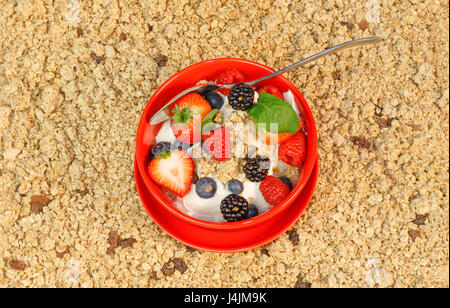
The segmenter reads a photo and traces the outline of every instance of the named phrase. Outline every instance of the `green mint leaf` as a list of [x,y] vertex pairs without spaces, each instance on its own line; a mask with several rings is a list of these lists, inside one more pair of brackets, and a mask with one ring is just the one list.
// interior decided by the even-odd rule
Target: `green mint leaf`
[[[247,112],[252,116],[257,124],[265,124],[266,131],[274,133],[294,133],[298,131],[299,123],[298,117],[295,111],[289,103],[275,96],[262,91],[258,98],[258,103],[253,105]],[[278,124],[278,131],[271,131],[276,129],[275,127],[271,127],[271,123],[275,123]]]

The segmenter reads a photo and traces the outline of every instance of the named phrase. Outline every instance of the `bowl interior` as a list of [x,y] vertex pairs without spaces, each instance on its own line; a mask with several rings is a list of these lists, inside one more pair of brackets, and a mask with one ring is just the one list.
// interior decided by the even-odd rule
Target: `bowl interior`
[[228,68],[235,67],[246,75],[246,81],[253,80],[274,72],[274,70],[256,62],[240,59],[226,58],[209,60],[192,65],[178,72],[161,85],[152,96],[146,106],[141,117],[136,138],[136,162],[145,185],[158,201],[176,216],[194,224],[210,228],[229,229],[244,228],[264,221],[278,214],[293,202],[305,185],[310,176],[317,157],[317,136],[315,122],[309,107],[306,101],[300,92],[292,83],[282,76],[275,77],[261,85],[267,83],[274,84],[284,92],[289,90],[293,93],[304,123],[305,130],[307,134],[307,154],[305,162],[300,171],[299,178],[295,187],[289,196],[284,201],[267,212],[251,219],[230,223],[217,223],[200,220],[189,216],[177,209],[150,178],[146,170],[149,162],[149,150],[155,141],[155,137],[161,125],[153,126],[149,124],[152,115],[156,112],[168,101],[183,90],[194,85],[201,80],[215,80],[220,72]]

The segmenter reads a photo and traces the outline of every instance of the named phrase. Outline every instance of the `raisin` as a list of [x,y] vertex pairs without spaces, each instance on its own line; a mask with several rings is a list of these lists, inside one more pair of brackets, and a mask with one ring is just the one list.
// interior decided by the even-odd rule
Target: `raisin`
[[158,66],[162,67],[166,65],[168,60],[167,56],[159,54],[158,54],[155,59],[156,62]]
[[175,268],[172,266],[170,265],[172,265],[170,261],[168,262],[167,262],[163,265],[161,269],[162,273],[166,276],[170,276],[171,275],[175,272]]
[[410,229],[408,233],[413,242],[415,242],[416,238],[420,235],[420,231],[418,230]]
[[340,80],[341,78],[341,76],[340,71],[334,71],[332,74],[332,78],[335,80]]
[[393,122],[394,118],[380,118],[380,117],[376,119],[376,121],[380,128],[384,128],[391,127],[392,125],[392,120]]
[[21,261],[17,260],[11,260],[9,263],[10,267],[15,270],[20,271],[24,271],[26,268],[27,267],[25,263]]
[[38,214],[36,213],[41,213],[44,207],[48,205],[51,201],[48,197],[41,195],[37,195],[39,196],[32,196],[31,199],[31,209],[32,213]]
[[262,254],[267,255],[265,256],[270,256],[269,253],[269,251],[265,248],[262,249]]
[[298,244],[299,240],[299,236],[296,230],[292,230],[288,232],[288,236],[290,241],[292,242],[293,246],[299,245]]
[[355,136],[351,138],[352,143],[357,146],[361,148],[369,149],[371,146],[370,142],[365,138],[363,138],[365,137]]
[[358,23],[359,28],[363,31],[368,28],[369,25],[367,21],[366,20],[362,20],[362,21]]
[[148,30],[150,33],[153,29],[153,26],[149,24],[147,24],[148,28]]
[[312,284],[308,282],[303,281],[302,275],[300,273],[297,277],[297,280],[294,286],[294,288],[311,288],[312,286]]
[[354,29],[354,25],[352,23],[345,21],[341,21],[340,24],[347,27],[348,30],[351,31]]
[[156,271],[152,271],[150,274],[150,279],[155,280],[159,277],[157,277],[157,272]]
[[126,34],[122,32],[120,35],[120,40],[125,41],[127,39],[127,35]]
[[426,221],[429,215],[430,214],[426,214],[424,215],[416,215],[416,217],[413,221],[413,223],[417,225],[418,226],[420,226],[425,225],[425,221]]
[[115,254],[115,250],[118,246],[119,240],[120,239],[118,233],[115,231],[110,231],[108,239],[108,242],[110,246],[107,250],[107,254],[111,255]]
[[180,258],[174,258],[172,261],[173,264],[175,269],[180,270],[178,271],[182,274],[186,271],[187,267],[186,263]]
[[118,243],[118,247],[126,248],[129,247],[133,246],[133,244],[137,242],[134,238],[129,238],[125,239],[119,239]]
[[186,250],[191,253],[195,252],[197,250],[194,248],[189,246],[185,246]]
[[82,28],[81,27],[77,27],[76,31],[77,37],[81,37],[83,34],[84,33]]

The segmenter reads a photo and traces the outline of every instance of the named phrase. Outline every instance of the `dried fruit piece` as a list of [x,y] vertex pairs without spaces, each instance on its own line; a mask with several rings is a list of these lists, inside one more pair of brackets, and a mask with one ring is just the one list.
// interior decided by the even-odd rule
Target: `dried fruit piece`
[[17,260],[14,259],[14,260],[9,261],[9,266],[13,269],[19,271],[23,271],[25,270],[27,266],[24,262]]
[[416,217],[413,221],[413,223],[417,225],[418,226],[420,226],[425,225],[425,221],[428,219],[429,215],[430,214],[425,214],[423,215],[416,215]]
[[348,30],[351,31],[354,29],[354,25],[351,23],[347,21],[341,21],[340,24],[347,27]]
[[51,201],[48,197],[42,195],[38,195],[36,196],[32,196],[31,199],[31,209],[32,213],[38,214],[36,213],[41,213],[44,207],[48,205]]
[[155,60],[157,64],[157,65],[161,67],[166,66],[168,60],[167,56],[160,54],[158,54],[155,59]]
[[408,233],[413,242],[415,242],[416,238],[419,237],[420,233],[420,231],[418,230],[410,229]]
[[363,31],[368,28],[369,25],[367,21],[366,20],[362,20],[362,21],[358,23],[359,28]]
[[122,32],[120,35],[120,40],[125,41],[127,39],[127,35],[126,34]]
[[391,127],[392,125],[392,120],[393,122],[394,118],[385,118],[377,117],[375,120],[377,124],[378,124],[380,128],[384,128]]
[[175,271],[175,269],[172,265],[170,261],[168,261],[162,266],[161,270],[163,274],[163,275],[168,276],[172,275]]
[[110,246],[107,250],[107,254],[111,255],[115,254],[115,250],[118,246],[119,238],[120,240],[118,233],[115,231],[110,231],[108,238],[108,242]]
[[333,71],[332,76],[333,79],[336,80],[340,80],[341,78],[341,76],[340,71]]
[[299,236],[296,230],[294,229],[295,230],[290,230],[288,233],[288,237],[291,242],[292,242],[293,246],[299,245],[298,244],[299,240]]
[[174,258],[172,261],[173,264],[175,269],[180,270],[178,271],[182,274],[187,270],[187,266],[183,259],[179,258]]
[[125,239],[119,239],[118,243],[118,247],[126,248],[129,247],[133,246],[133,244],[137,242],[134,238],[129,238]]
[[350,137],[353,144],[361,148],[369,149],[371,147],[371,143],[366,138],[359,136]]

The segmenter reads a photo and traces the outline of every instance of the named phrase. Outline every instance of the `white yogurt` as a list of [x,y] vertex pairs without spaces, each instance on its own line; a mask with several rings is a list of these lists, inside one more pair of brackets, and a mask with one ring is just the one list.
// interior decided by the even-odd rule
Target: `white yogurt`
[[172,143],[175,142],[176,138],[174,135],[170,125],[170,120],[168,120],[164,122],[159,131],[155,139],[156,143],[163,142],[168,142]]
[[217,190],[215,195],[211,198],[206,199],[199,197],[195,190],[195,185],[193,184],[190,191],[183,199],[183,207],[187,209],[187,214],[200,219],[199,217],[209,218],[205,220],[218,222],[221,221],[225,221],[220,210],[220,204],[223,199],[230,193],[221,182],[217,178],[213,178],[217,185]]

